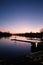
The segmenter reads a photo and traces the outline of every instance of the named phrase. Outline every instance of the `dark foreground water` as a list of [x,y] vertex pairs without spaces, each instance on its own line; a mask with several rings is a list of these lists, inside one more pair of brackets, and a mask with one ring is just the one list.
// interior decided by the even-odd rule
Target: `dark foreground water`
[[[7,58],[5,59],[10,58],[16,58],[16,57],[29,55],[32,53],[33,53],[37,51],[43,50],[43,43],[37,43],[37,39],[36,42],[34,43],[30,43],[17,41],[14,41],[10,40],[15,38],[15,37],[13,36],[14,37],[6,38],[1,38],[0,41],[0,58]],[[16,37],[16,38],[23,40],[31,40],[31,39],[28,38],[28,39],[24,37],[25,38],[21,37]],[[32,40],[33,41],[34,41],[36,40]]]

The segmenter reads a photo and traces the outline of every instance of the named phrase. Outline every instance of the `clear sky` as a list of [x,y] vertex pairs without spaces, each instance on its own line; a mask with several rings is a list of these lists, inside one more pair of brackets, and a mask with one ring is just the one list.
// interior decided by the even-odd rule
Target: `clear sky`
[[8,31],[13,33],[17,32],[15,33],[19,33],[32,32],[30,31],[35,32],[41,31],[40,30],[42,27],[43,29],[43,0],[0,0],[0,31]]

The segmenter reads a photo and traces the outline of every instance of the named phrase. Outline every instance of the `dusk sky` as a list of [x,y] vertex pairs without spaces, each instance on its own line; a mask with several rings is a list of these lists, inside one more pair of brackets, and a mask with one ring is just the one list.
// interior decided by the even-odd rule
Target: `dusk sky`
[[39,32],[42,27],[43,29],[43,0],[0,0],[0,31],[8,31],[12,33],[16,33],[14,32],[19,33],[32,32],[30,31],[35,32]]

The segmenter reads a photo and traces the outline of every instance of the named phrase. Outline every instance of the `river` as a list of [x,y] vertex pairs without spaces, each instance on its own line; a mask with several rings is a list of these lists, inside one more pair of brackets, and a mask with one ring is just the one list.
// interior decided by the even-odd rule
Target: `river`
[[[41,43],[37,43],[37,39],[32,40],[32,39],[29,38],[16,36],[15,38],[15,36],[11,36],[11,37],[6,38],[2,37],[4,38],[0,38],[0,58],[15,58],[16,57],[29,55],[34,52],[38,51],[43,50],[43,43],[39,44]],[[14,39],[25,40],[30,40],[35,41],[36,40],[36,43],[23,42],[14,40],[13,41],[10,39]]]

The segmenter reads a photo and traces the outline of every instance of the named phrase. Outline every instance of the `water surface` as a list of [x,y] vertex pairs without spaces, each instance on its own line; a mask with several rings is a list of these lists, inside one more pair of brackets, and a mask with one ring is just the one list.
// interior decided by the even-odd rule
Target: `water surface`
[[[20,41],[12,41],[11,39],[15,39],[16,38],[16,39],[20,39],[20,40],[29,40],[29,39],[26,38],[24,37],[15,36],[17,37],[13,36],[9,38],[2,38],[0,39],[0,58],[11,58],[12,57],[12,58],[18,57],[18,56],[30,55],[32,52],[36,52],[36,49],[37,51],[43,50],[43,43],[39,44],[37,42],[34,45],[33,43],[21,42]],[[30,40],[31,40],[31,39]]]

